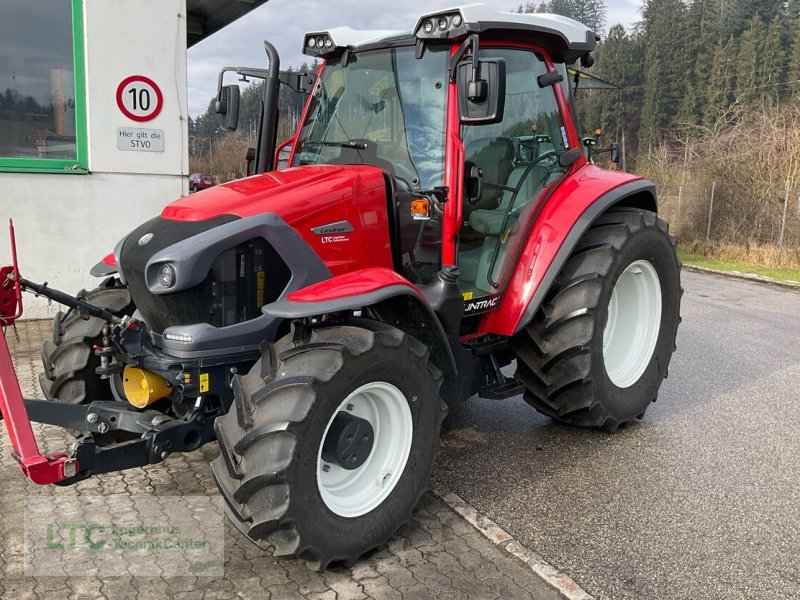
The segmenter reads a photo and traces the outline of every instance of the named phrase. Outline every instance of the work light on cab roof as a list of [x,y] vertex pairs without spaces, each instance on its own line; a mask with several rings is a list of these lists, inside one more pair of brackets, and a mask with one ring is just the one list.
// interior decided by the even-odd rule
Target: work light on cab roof
[[303,53],[313,57],[328,58],[343,53],[346,49],[359,47],[369,43],[376,42],[400,35],[402,31],[382,30],[358,31],[348,27],[337,27],[325,31],[311,32],[306,33],[304,37]]

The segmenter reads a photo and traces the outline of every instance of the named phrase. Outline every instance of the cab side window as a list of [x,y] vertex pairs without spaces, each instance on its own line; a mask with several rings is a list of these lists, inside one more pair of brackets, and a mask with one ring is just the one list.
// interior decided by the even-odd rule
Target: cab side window
[[552,87],[539,88],[537,77],[547,72],[545,62],[533,51],[505,48],[481,48],[481,58],[500,57],[506,61],[506,97],[503,121],[495,124],[462,127],[462,137],[467,165],[475,164],[483,171],[483,190],[479,198],[465,201],[459,241],[459,264],[461,272],[461,286],[467,300],[499,292],[508,254],[525,227],[526,208],[532,207],[548,185],[562,176],[565,170],[558,162],[559,155],[567,149],[567,137]]

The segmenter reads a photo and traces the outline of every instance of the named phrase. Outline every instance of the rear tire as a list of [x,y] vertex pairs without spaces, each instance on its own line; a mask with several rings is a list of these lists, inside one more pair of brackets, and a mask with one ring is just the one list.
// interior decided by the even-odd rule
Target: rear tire
[[[59,312],[53,320],[53,339],[43,344],[41,356],[44,370],[39,377],[42,390],[48,400],[72,404],[84,404],[97,400],[110,400],[114,399],[109,379],[102,379],[94,371],[100,364],[100,360],[93,351],[93,346],[102,342],[101,330],[105,323],[102,319],[91,317],[85,319],[74,309],[70,309],[65,313]],[[88,292],[84,290],[78,293],[78,297],[110,311],[117,316],[132,315],[135,308],[127,288],[117,278],[109,277],[100,286]]]
[[[212,462],[213,475],[226,501],[227,514],[235,525],[252,540],[266,540],[275,547],[275,556],[305,559],[317,571],[336,561],[353,564],[361,555],[381,545],[409,519],[422,494],[428,489],[432,465],[439,446],[439,433],[446,408],[439,395],[442,376],[430,360],[430,352],[421,342],[390,326],[374,321],[358,320],[348,324],[316,328],[305,341],[293,343],[294,332],[265,348],[263,355],[247,375],[234,377],[234,402],[228,413],[215,422],[221,455]],[[375,435],[368,459],[352,471],[321,459],[322,444],[336,415],[348,410],[371,421]],[[378,419],[368,419],[369,411],[360,410],[371,397],[378,408],[382,396],[389,411]]]
[[675,253],[675,239],[669,235],[667,224],[651,211],[619,207],[602,214],[585,234],[557,278],[533,321],[513,339],[512,346],[517,358],[517,375],[526,385],[525,400],[540,412],[564,423],[613,431],[637,418],[642,418],[649,404],[655,401],[675,347],[682,291],[680,284],[680,264]]

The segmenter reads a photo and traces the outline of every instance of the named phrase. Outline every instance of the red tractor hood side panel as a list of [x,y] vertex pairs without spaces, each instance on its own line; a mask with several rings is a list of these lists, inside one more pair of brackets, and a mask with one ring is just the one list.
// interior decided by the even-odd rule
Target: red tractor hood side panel
[[[386,185],[383,172],[375,167],[356,165],[317,165],[292,168],[258,175],[216,186],[180,199],[163,208],[161,218],[188,221],[200,221],[227,214],[233,214],[244,218],[266,212],[275,213],[292,226],[318,255],[334,276],[362,268],[375,267],[393,268],[387,211]],[[312,228],[335,223],[348,220],[353,229],[352,233],[347,231],[313,234]]]

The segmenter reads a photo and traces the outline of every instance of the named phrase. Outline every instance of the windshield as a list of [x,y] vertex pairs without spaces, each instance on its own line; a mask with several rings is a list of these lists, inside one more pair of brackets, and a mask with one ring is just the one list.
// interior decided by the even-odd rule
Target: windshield
[[416,189],[429,189],[443,185],[448,48],[427,48],[422,58],[416,59],[413,46],[351,53],[347,67],[342,66],[340,58],[331,59],[326,65],[315,88],[309,113],[301,131],[292,166],[318,164],[369,164],[380,168]]

